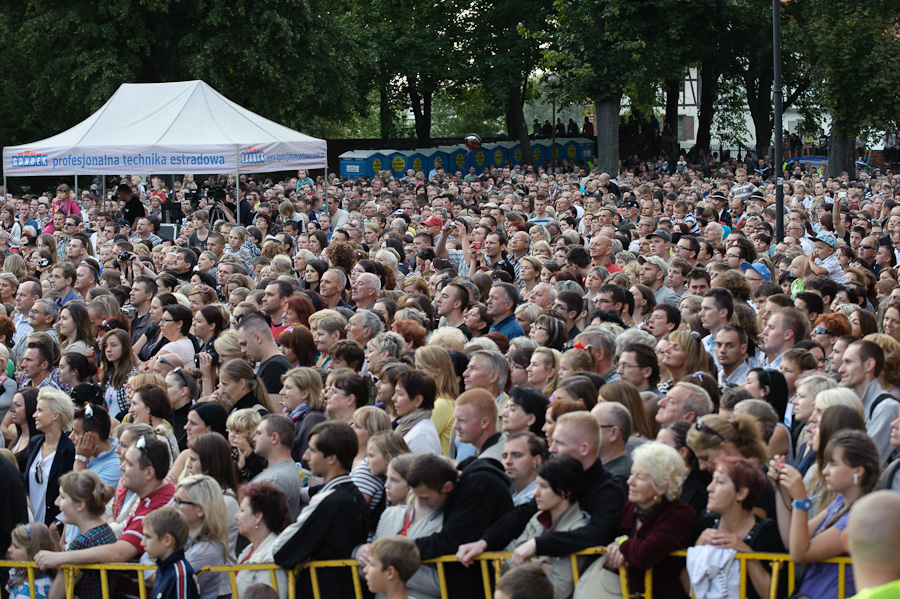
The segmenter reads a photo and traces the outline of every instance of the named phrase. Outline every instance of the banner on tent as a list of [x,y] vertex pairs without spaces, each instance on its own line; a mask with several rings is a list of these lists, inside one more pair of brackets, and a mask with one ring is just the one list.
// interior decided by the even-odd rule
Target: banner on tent
[[188,172],[195,173],[227,173],[238,169],[242,172],[263,172],[307,168],[322,168],[326,162],[326,143],[322,141],[305,143],[274,143],[243,146],[219,146],[149,147],[145,148],[125,147],[43,148],[23,146],[3,149],[4,169],[8,176],[31,176],[41,174],[75,175],[82,174],[118,174],[127,172],[170,173]]

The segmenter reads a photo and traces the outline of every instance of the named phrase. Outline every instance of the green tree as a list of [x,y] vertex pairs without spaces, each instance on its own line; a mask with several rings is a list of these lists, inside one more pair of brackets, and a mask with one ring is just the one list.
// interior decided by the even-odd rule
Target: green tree
[[146,83],[201,78],[239,104],[272,119],[315,135],[329,121],[348,117],[366,107],[365,95],[372,84],[364,65],[368,53],[353,37],[354,22],[347,11],[321,0],[266,0],[259,2],[218,3],[205,0],[72,0],[66,3],[37,0],[10,0],[0,3],[0,84],[0,117],[7,143],[21,143],[48,136],[74,125],[98,109],[123,82]]
[[539,0],[475,0],[467,14],[469,34],[463,38],[464,48],[471,61],[471,76],[480,83],[485,92],[486,99],[505,115],[505,126],[510,138],[518,140],[522,146],[523,156],[531,157],[529,133],[523,110],[524,105],[530,94],[529,79],[541,62],[543,53],[541,45],[549,39],[550,16],[551,10],[548,4]]
[[619,114],[624,89],[631,82],[658,82],[681,75],[682,67],[673,73],[673,64],[678,63],[664,57],[682,42],[684,27],[682,16],[688,12],[688,0],[555,0],[558,27],[554,46],[549,54],[550,63],[557,67],[563,78],[562,95],[575,103],[591,98],[595,104],[598,168],[610,173],[617,173],[619,153]]
[[898,36],[898,7],[895,0],[805,0],[793,4],[786,17],[785,36],[795,38],[798,46],[803,49],[802,60],[809,68],[811,79],[816,82],[815,96],[819,104],[831,116],[832,122],[827,175],[836,176],[843,172],[855,173],[855,140],[858,134],[886,129],[896,123],[897,91],[900,87],[900,71],[895,66],[900,63],[900,40]]

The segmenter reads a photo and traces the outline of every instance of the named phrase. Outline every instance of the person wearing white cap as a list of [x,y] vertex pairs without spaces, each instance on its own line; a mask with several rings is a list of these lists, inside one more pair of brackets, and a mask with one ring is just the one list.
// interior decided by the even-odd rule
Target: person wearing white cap
[[833,233],[823,231],[818,234],[815,240],[815,251],[807,256],[808,268],[816,275],[822,275],[830,277],[838,284],[843,284],[846,280],[846,276],[843,270],[836,254],[837,240]]

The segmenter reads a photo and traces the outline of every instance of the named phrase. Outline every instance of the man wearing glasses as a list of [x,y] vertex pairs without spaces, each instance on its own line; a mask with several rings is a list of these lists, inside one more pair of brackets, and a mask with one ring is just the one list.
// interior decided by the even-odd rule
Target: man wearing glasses
[[883,267],[875,263],[875,259],[879,246],[879,241],[874,237],[865,237],[859,245],[859,257],[864,260],[873,268],[876,276]]

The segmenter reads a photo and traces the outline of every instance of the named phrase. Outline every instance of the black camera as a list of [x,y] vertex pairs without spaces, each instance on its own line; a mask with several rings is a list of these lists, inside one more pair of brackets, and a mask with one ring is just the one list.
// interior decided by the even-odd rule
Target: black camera
[[126,251],[127,252],[121,252],[118,256],[118,261],[121,262],[126,262],[130,259],[132,255],[131,253]]
[[48,259],[40,259],[37,265],[41,268],[46,268],[50,266],[50,260]]

